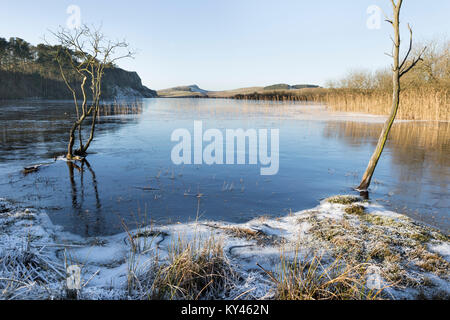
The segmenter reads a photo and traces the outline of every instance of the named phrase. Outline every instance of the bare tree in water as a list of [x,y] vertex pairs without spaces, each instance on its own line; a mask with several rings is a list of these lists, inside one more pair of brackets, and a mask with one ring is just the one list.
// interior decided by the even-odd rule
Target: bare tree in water
[[369,187],[376,167],[384,148],[399,108],[401,87],[400,84],[400,79],[413,68],[415,67],[418,62],[422,60],[422,56],[425,51],[425,47],[419,54],[417,58],[409,59],[413,44],[411,27],[408,25],[410,37],[409,49],[400,63],[400,46],[401,42],[400,35],[400,13],[403,1],[404,0],[391,0],[393,11],[393,19],[385,19],[393,26],[394,32],[394,38],[391,38],[393,42],[393,50],[391,56],[393,59],[393,65],[392,69],[393,75],[393,99],[391,112],[388,119],[385,124],[379,138],[378,143],[362,179],[361,183],[357,189],[361,191],[366,191]]
[[[87,151],[94,138],[97,119],[102,91],[102,79],[106,68],[114,66],[115,62],[121,59],[133,57],[133,53],[130,52],[128,43],[121,41],[115,41],[108,40],[100,30],[86,26],[71,30],[62,28],[53,33],[59,43],[58,49],[56,55],[62,77],[65,83],[72,94],[76,111],[76,120],[71,127],[70,132],[67,154],[67,160],[80,160],[87,155]],[[82,130],[84,122],[90,117],[91,120],[89,137],[83,141]],[[73,151],[75,143],[77,130],[78,134],[79,146],[77,150]],[[72,81],[75,77],[76,81]]]

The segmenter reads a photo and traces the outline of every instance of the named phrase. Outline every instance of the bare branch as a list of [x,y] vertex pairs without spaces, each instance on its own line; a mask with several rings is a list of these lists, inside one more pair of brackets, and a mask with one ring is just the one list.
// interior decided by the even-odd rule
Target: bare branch
[[406,62],[411,52],[413,43],[413,34],[412,29],[408,23],[408,27],[410,34],[410,39],[409,48],[406,55],[405,56],[399,68],[402,69]]
[[414,68],[419,61],[423,61],[423,59],[422,57],[427,48],[425,46],[424,48],[421,52],[417,58],[413,59],[413,60],[410,66],[405,69],[400,71],[400,77],[401,77],[407,73],[413,68]]
[[396,43],[392,37],[391,35],[390,38],[391,40],[395,47]]

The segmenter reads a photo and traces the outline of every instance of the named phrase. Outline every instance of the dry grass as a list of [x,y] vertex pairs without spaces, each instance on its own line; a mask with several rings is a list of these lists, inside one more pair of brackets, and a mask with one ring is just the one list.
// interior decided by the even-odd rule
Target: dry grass
[[414,260],[417,266],[424,270],[429,272],[433,272],[440,275],[448,275],[449,269],[449,263],[445,261],[442,257],[434,253],[427,251],[424,246],[418,246],[416,249],[409,253],[410,258]]
[[[398,114],[396,119],[413,120],[435,120],[450,121],[450,92],[449,88],[442,88],[424,87],[422,88],[409,89],[402,91],[400,101],[401,101]],[[327,104],[332,111],[366,113],[380,115],[388,115],[391,109],[392,97],[392,92],[381,90],[362,90],[340,89],[330,89],[323,97],[323,101]]]
[[0,300],[9,300],[30,299],[30,291],[35,293],[34,299],[47,299],[51,289],[46,287],[51,283],[62,281],[65,277],[65,271],[62,267],[51,262],[51,259],[37,250],[32,249],[27,245],[23,248],[18,248],[0,256]]
[[328,91],[327,89],[319,88],[292,89],[287,91],[283,89],[275,90],[268,91],[263,88],[256,88],[255,91],[247,91],[243,90],[239,93],[232,95],[226,94],[224,93],[223,97],[231,98],[241,100],[261,100],[266,101],[289,102],[308,102],[319,103],[323,102],[324,97]]
[[283,238],[273,235],[269,235],[260,230],[254,230],[246,227],[232,226],[227,226],[211,225],[211,224],[207,226],[214,228],[222,230],[228,235],[235,238],[243,239],[247,241],[255,241],[257,245],[261,246],[281,244],[285,242]]
[[344,210],[346,214],[360,215],[364,215],[365,213],[365,207],[360,205],[352,205],[348,207]]
[[336,196],[326,199],[326,201],[330,203],[337,204],[347,205],[352,204],[361,200],[361,199],[355,196]]
[[413,288],[420,288],[427,292],[428,299],[435,290],[427,284],[424,272],[428,272],[448,280],[448,273],[449,263],[429,248],[428,244],[433,243],[448,242],[448,237],[434,229],[416,223],[405,217],[392,217],[365,212],[358,204],[346,204],[345,213],[342,219],[330,218],[329,217],[321,219],[311,216],[308,221],[311,225],[311,234],[323,244],[334,257],[343,257],[350,266],[356,266],[360,264],[371,263],[378,267],[383,278],[396,289]]
[[224,228],[227,234],[229,234],[237,238],[242,238],[248,240],[257,240],[263,235],[261,232],[247,228],[239,227],[231,227],[227,228]]
[[115,102],[108,104],[100,105],[98,117],[104,116],[123,115],[137,115],[142,114],[143,110],[143,106],[142,102],[134,101],[136,102],[113,101]]
[[250,94],[254,92],[260,92],[264,90],[264,87],[249,87],[245,88],[240,88],[232,90],[218,91],[212,91],[208,92],[208,97],[215,98],[232,98],[237,95],[240,94]]
[[342,258],[344,257],[338,257],[328,264],[323,264],[323,257],[319,254],[308,255],[308,258],[299,258],[297,249],[294,259],[290,259],[283,255],[281,257],[281,264],[276,276],[271,275],[272,280],[276,283],[276,299],[281,300],[374,300],[380,297],[383,288],[375,289],[368,288],[367,283],[367,279],[370,272],[370,264],[352,264]]
[[221,297],[226,292],[228,285],[234,280],[234,273],[224,253],[223,246],[221,242],[212,237],[203,240],[198,237],[188,241],[180,237],[173,241],[168,249],[167,256],[162,259],[157,256],[149,270],[137,277],[136,287],[141,291],[141,296],[151,299],[161,300],[165,299],[172,300],[186,300],[213,299]]
[[[368,89],[348,89],[344,88],[334,89],[326,89],[322,88],[312,89],[283,90],[265,91],[261,88],[249,88],[249,90],[237,90],[212,94],[211,97],[220,98],[231,98],[241,100],[259,100],[289,102],[301,102],[323,103],[327,105],[331,111],[342,112],[365,113],[379,115],[388,115],[390,111],[392,102],[392,92],[388,90]],[[401,92],[401,101],[397,119],[410,120],[421,120],[450,121],[450,88],[444,87],[423,86],[407,88]]]

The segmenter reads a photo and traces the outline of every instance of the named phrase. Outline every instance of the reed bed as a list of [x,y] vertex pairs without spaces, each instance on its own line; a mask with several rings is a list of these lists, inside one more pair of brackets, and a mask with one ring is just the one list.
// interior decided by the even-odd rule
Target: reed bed
[[[411,120],[421,120],[450,121],[450,90],[447,88],[425,88],[406,89],[401,92],[399,112],[396,119]],[[347,112],[366,113],[380,115],[388,115],[390,111],[392,102],[392,92],[381,90],[361,90],[339,89],[332,89],[323,96],[323,100],[332,111]]]
[[133,115],[142,114],[143,110],[143,104],[139,102],[119,102],[115,101],[115,102],[108,104],[101,105],[99,109],[99,117],[103,116],[124,115]]
[[245,94],[237,94],[232,98],[239,100],[259,100],[266,101],[289,102],[304,102],[311,101],[316,102],[320,101],[319,97],[322,96],[321,91],[313,92],[314,91],[309,92],[307,91],[303,92],[299,90],[293,90],[293,92],[282,91],[264,92],[257,92]]
[[[326,104],[331,111],[340,112],[364,113],[378,115],[388,115],[390,111],[392,103],[392,94],[389,90],[361,89],[320,89],[303,89],[287,91],[258,92],[243,94],[237,94],[232,98],[240,100],[256,100],[290,102],[305,102],[322,103]],[[397,119],[406,120],[419,120],[450,121],[450,88],[446,87],[431,87],[426,86],[418,88],[410,88],[406,89],[401,92],[401,101]]]

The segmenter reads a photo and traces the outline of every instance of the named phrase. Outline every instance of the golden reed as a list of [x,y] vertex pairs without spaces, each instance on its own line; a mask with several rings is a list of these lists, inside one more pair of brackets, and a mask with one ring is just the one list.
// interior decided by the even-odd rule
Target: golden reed
[[[331,111],[362,113],[381,115],[389,115],[391,109],[392,99],[392,93],[388,90],[372,90],[346,89],[342,88],[338,89],[328,89],[321,88],[317,89],[305,89],[286,91],[258,92],[234,95],[233,99],[256,100],[287,101],[293,102],[300,101],[326,104]],[[409,88],[402,91],[400,107],[397,116],[397,120],[421,120],[450,121],[450,87],[431,87],[425,86],[418,88]]]
[[[450,92],[449,88],[439,88],[423,87],[425,88],[406,89],[401,92],[400,106],[398,112],[397,119],[410,120],[423,120],[450,121],[450,100],[449,98]],[[367,113],[379,115],[388,115],[391,109],[392,95],[389,91],[373,90],[368,90],[334,89],[322,96],[323,102],[325,102],[332,111]]]

